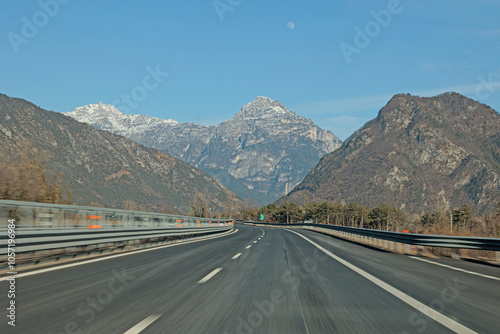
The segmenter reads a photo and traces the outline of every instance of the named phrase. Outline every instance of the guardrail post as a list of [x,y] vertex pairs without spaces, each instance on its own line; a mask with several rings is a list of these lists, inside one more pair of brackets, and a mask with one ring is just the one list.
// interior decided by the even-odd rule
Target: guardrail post
[[411,252],[411,246],[408,244],[404,244],[404,253],[406,254],[410,254]]
[[500,262],[500,251],[496,251],[495,253],[495,257],[497,262]]

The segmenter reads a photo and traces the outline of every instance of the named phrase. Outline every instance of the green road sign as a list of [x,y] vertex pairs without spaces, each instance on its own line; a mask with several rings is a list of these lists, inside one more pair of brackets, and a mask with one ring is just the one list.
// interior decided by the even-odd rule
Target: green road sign
[[260,220],[263,221],[264,219],[264,214],[260,214]]

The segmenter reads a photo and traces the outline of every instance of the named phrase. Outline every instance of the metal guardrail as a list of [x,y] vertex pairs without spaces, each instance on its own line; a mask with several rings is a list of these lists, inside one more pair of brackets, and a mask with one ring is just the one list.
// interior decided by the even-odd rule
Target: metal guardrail
[[[227,231],[232,228],[232,223],[231,226],[220,226],[208,228],[187,228],[165,229],[134,229],[130,230],[114,229],[86,231],[51,230],[52,231],[28,230],[22,231],[16,234],[15,254],[32,252],[45,251],[68,248],[82,249],[92,246],[105,246],[121,244],[125,244],[130,241],[145,240],[175,239],[181,237],[194,237]],[[0,256],[7,255],[7,237],[2,237],[0,241]]]
[[[96,247],[110,245],[124,244],[132,241],[169,240],[206,235],[231,230],[234,224],[233,220],[222,220],[175,215],[101,208],[0,200],[0,230],[4,231],[0,236],[0,257],[8,254],[8,244],[15,249],[15,253],[23,253],[72,248],[81,249],[92,246]],[[15,222],[13,232],[15,238],[13,244],[9,232],[9,222],[12,218]]]
[[317,229],[332,230],[340,233],[346,236],[353,235],[367,238],[371,238],[390,241],[398,243],[421,246],[471,249],[495,251],[500,251],[500,239],[496,238],[474,237],[449,236],[443,235],[432,235],[405,233],[366,229],[342,226],[323,224],[306,223],[290,224],[279,224],[251,222],[253,225],[264,226],[296,228]]

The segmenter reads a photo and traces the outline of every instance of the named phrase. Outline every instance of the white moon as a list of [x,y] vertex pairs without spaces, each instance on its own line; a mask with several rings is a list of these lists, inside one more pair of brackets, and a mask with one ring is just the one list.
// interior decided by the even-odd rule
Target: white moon
[[288,22],[287,25],[288,29],[289,29],[293,30],[295,26],[296,25],[292,22]]

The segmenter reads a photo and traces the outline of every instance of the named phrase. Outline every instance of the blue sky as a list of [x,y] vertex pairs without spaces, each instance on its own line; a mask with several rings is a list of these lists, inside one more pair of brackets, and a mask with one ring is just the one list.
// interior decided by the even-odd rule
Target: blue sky
[[115,105],[122,111],[203,124],[217,124],[232,117],[244,105],[260,95],[277,99],[294,112],[309,118],[344,139],[376,114],[395,93],[409,93],[428,97],[453,89],[500,111],[500,0],[384,1],[296,1],[204,0],[194,1],[42,0],[0,1],[0,92],[11,96],[24,98],[46,109],[63,112],[91,103],[102,102]]

